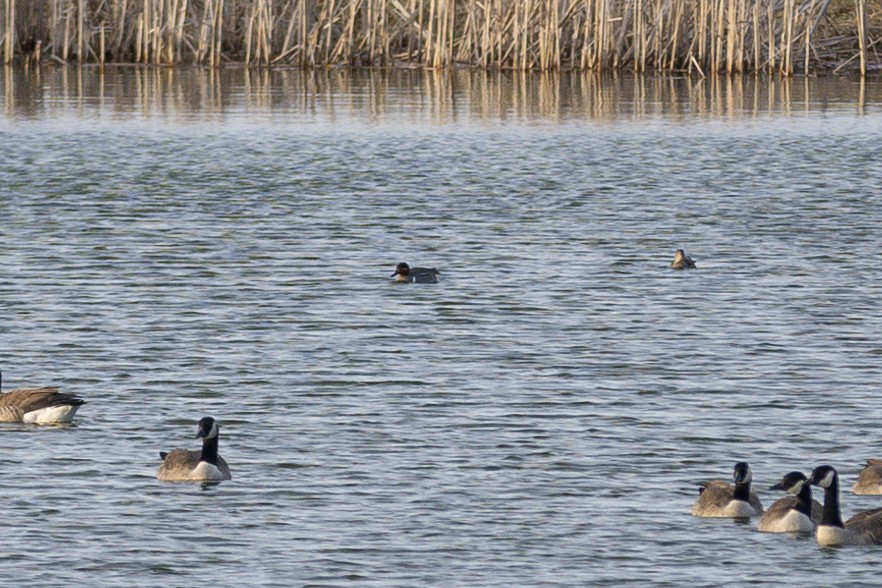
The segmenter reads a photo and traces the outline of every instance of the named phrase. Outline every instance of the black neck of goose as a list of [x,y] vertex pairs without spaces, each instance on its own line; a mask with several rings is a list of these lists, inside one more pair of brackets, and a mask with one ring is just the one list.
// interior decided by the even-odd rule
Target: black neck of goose
[[812,508],[811,487],[809,483],[805,482],[796,497],[796,504],[795,509],[811,518],[812,512]]
[[750,490],[751,484],[748,480],[748,482],[736,483],[735,486],[733,496],[734,499],[749,502],[750,498]]
[[217,466],[218,462],[218,435],[216,435],[212,438],[203,439],[203,443],[201,455],[201,460],[211,464]]
[[825,490],[825,495],[823,509],[823,514],[821,524],[826,525],[840,527],[844,527],[840,514],[839,501],[839,481],[837,475]]

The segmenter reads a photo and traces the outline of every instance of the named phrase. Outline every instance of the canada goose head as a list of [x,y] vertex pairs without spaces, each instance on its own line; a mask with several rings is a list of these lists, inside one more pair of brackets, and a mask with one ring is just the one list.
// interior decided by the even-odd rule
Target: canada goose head
[[211,417],[203,417],[198,423],[197,433],[196,438],[202,438],[206,441],[217,437],[218,433],[218,423]]
[[835,484],[838,480],[838,472],[831,466],[827,465],[823,465],[815,468],[812,473],[809,483],[820,487],[826,490]]
[[776,484],[770,487],[769,490],[782,490],[793,495],[798,495],[808,480],[804,474],[798,471],[794,471],[787,474]]
[[399,276],[406,277],[410,275],[410,266],[405,262],[401,262],[396,265],[395,272],[389,277],[394,277]]
[[738,485],[749,484],[752,480],[752,472],[747,462],[739,462],[734,465],[733,477],[735,484]]

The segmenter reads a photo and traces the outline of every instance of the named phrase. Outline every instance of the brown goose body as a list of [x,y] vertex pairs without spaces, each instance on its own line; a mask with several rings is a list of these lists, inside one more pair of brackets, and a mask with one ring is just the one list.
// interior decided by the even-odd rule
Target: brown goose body
[[748,501],[735,499],[735,487],[731,484],[721,480],[713,480],[700,487],[699,499],[692,508],[692,515],[698,517],[740,518],[758,516],[763,513],[763,507],[758,497],[754,492],[750,492]]
[[860,495],[882,495],[882,460],[878,459],[868,459],[865,466],[860,473],[857,480],[852,488],[854,493]]
[[85,401],[75,394],[60,392],[58,387],[40,387],[38,388],[21,388],[0,394],[0,422],[18,422],[40,424],[69,423]]
[[189,450],[177,448],[169,452],[159,452],[163,462],[160,466],[157,475],[158,480],[171,481],[193,481],[230,480],[231,476],[228,464],[222,457],[218,455],[215,469],[221,474],[217,476],[209,466],[214,465],[202,461],[202,450]]

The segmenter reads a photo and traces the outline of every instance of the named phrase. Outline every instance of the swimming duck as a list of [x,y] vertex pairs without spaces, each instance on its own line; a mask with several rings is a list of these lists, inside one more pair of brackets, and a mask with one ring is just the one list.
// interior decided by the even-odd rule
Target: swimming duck
[[[38,388],[20,388],[0,395],[0,422],[19,422],[33,424],[49,424],[70,423],[78,410],[86,401],[72,393],[60,393],[58,387],[40,387]],[[0,372],[0,387],[2,387],[2,372]]]
[[229,467],[225,461],[218,453],[219,426],[213,417],[204,417],[199,420],[196,438],[203,438],[203,445],[201,450],[190,450],[179,448],[174,449],[170,452],[159,452],[163,462],[158,469],[157,476],[158,480],[173,481],[210,481],[231,480],[231,475]]
[[821,546],[882,544],[882,508],[873,509],[859,512],[843,523],[840,512],[839,499],[839,479],[837,471],[828,464],[815,468],[809,480],[811,484],[824,488],[825,494],[822,519],[818,524],[816,530],[816,541]]
[[673,261],[671,264],[671,268],[676,269],[692,269],[697,267],[695,261],[685,253],[683,249],[676,249],[675,256]]
[[437,283],[439,273],[437,269],[416,267],[412,268],[405,262],[397,263],[395,270],[391,277],[397,282],[422,283]]
[[763,512],[763,508],[759,499],[750,489],[752,474],[748,462],[737,462],[734,467],[733,474],[734,486],[722,480],[715,480],[700,484],[698,500],[692,508],[691,515],[698,517],[723,517],[736,518],[760,516]]
[[763,514],[758,523],[758,530],[764,532],[811,532],[815,530],[816,524],[822,519],[823,507],[819,502],[811,498],[811,486],[803,472],[794,471],[785,475],[781,481],[769,488],[771,490],[783,490],[791,495],[780,499],[773,503]]

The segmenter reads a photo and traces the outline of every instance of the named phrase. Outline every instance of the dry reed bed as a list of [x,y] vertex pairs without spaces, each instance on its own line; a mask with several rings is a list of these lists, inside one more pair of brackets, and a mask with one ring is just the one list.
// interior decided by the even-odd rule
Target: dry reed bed
[[441,68],[457,65],[539,71],[571,69],[592,70],[627,69],[656,72],[687,71],[701,74],[769,71],[790,75],[797,72],[882,68],[882,4],[875,0],[0,0],[2,57],[8,63],[19,57],[29,61],[128,62],[159,65],[197,64],[217,66],[228,60],[258,67],[278,64],[314,67],[333,65],[398,66]]

